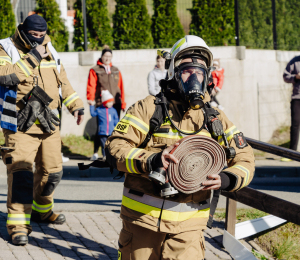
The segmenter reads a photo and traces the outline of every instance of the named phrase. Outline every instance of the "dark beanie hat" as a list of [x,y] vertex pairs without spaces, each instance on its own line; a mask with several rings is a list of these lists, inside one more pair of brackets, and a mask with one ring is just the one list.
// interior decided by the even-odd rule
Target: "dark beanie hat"
[[34,14],[32,15],[27,17],[24,22],[23,25],[23,30],[27,32],[31,30],[38,31],[42,32],[47,30],[47,24],[44,18],[36,14]]

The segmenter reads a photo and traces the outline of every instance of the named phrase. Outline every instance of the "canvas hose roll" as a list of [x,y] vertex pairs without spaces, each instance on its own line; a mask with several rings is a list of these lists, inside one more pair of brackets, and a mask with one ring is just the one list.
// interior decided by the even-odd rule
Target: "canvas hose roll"
[[223,170],[226,159],[226,155],[222,146],[216,141],[210,137],[194,135],[183,138],[180,142],[180,145],[174,148],[170,153],[174,155],[179,161],[177,164],[171,161],[169,166],[167,175],[170,182],[171,182],[175,189],[183,193],[188,194],[194,193],[204,188],[205,187],[201,184],[208,179],[208,175],[215,174],[219,174]]

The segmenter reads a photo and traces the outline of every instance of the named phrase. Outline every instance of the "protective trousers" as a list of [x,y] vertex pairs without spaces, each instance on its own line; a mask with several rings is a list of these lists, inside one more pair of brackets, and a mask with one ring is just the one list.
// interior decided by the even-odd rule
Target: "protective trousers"
[[[28,134],[19,131],[15,133],[9,130],[3,129],[6,147],[13,149],[2,151],[3,160],[7,168],[8,184],[7,207],[8,212],[7,223],[7,228],[9,235],[18,231],[24,231],[30,233],[32,230],[30,223],[31,213],[36,214],[40,214],[42,221],[51,215],[53,206],[53,198],[54,190],[60,181],[62,176],[61,140],[59,131],[56,131],[52,134]],[[35,161],[35,172],[33,175],[33,165]]]
[[188,260],[186,259],[200,260],[204,259],[205,250],[204,239],[202,230],[196,230],[184,232],[176,234],[171,234],[154,231],[131,223],[123,220],[123,227],[120,233],[119,240],[118,260],[174,260],[172,259],[181,260]]

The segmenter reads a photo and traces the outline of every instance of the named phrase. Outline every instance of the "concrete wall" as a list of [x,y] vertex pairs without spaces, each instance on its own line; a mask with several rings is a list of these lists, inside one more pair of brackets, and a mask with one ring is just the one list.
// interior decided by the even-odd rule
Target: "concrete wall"
[[[283,71],[288,61],[293,57],[300,54],[300,52],[296,52],[265,50],[247,50],[243,47],[211,47],[214,57],[220,59],[221,66],[225,69],[225,78],[222,91],[218,96],[219,101],[225,108],[225,113],[234,124],[246,135],[253,138],[268,141],[272,135],[273,131],[280,125],[285,125],[290,123],[289,104],[290,100],[291,86],[284,83],[282,77]],[[142,99],[148,95],[147,82],[147,75],[153,68],[155,64],[156,50],[125,50],[125,51],[113,51],[113,64],[119,68],[122,73],[125,87],[126,101],[128,107],[138,100]],[[60,53],[61,59],[66,69],[71,84],[84,101],[86,113],[85,121],[83,125],[77,126],[71,116],[65,108],[63,110],[62,135],[71,134],[82,135],[86,125],[90,117],[89,112],[89,108],[86,101],[86,87],[87,79],[90,67],[94,65],[100,56],[101,52],[70,52],[68,53]]]

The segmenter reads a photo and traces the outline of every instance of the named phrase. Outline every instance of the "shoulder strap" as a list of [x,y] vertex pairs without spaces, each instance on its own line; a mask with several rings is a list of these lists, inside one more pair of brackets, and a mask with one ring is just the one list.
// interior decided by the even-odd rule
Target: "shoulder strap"
[[161,94],[163,93],[160,93],[156,95],[155,105],[155,109],[154,113],[151,118],[149,124],[149,131],[146,136],[146,137],[142,143],[138,148],[145,148],[150,140],[152,135],[158,130],[163,123],[165,119],[164,103],[168,104],[167,103],[167,99]]
[[60,59],[59,55],[53,46],[50,40],[47,45],[50,51],[53,56],[54,60],[55,60],[58,72],[60,73],[61,63],[60,64]]
[[10,38],[10,37],[7,38],[0,40],[0,46],[1,44],[4,50],[7,54],[12,60],[12,63],[15,64],[21,58],[19,53],[17,49]]

